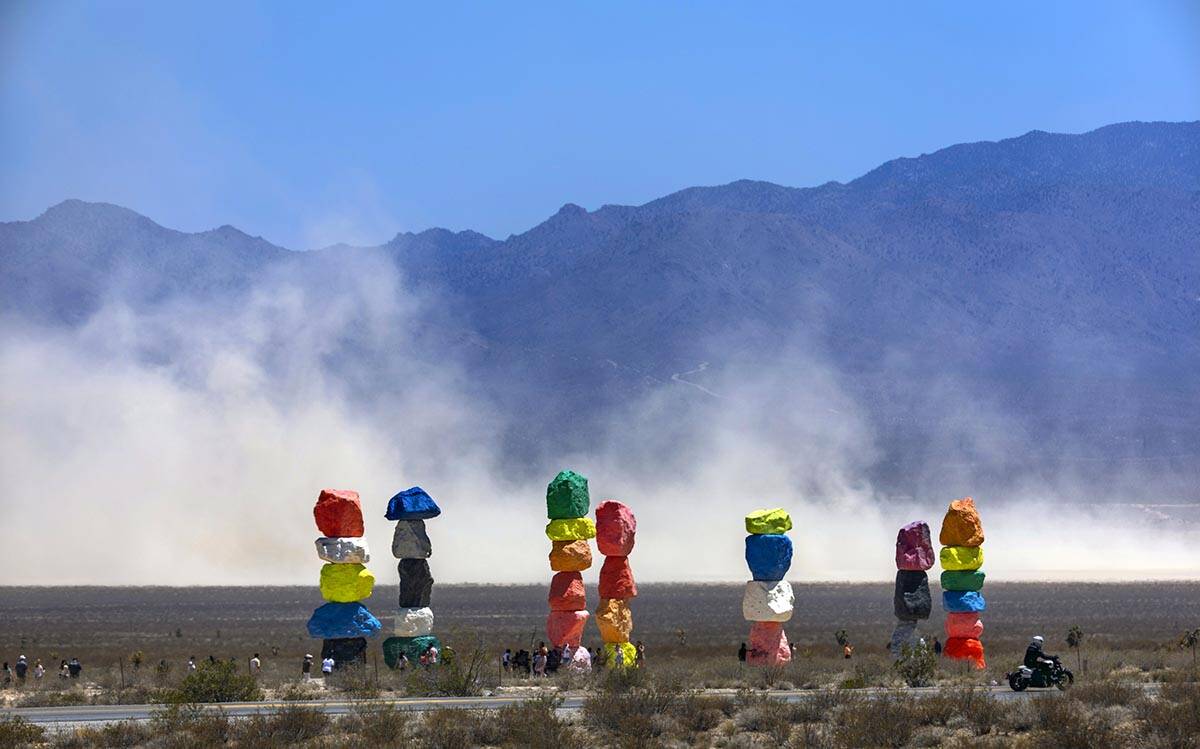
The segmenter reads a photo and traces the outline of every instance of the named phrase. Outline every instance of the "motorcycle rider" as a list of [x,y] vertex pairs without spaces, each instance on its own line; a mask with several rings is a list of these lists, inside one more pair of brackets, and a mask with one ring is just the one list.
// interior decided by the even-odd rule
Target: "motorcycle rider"
[[1024,658],[1024,666],[1042,674],[1044,681],[1049,682],[1052,666],[1058,660],[1056,656],[1046,654],[1043,649],[1044,638],[1039,635],[1034,637],[1027,648]]

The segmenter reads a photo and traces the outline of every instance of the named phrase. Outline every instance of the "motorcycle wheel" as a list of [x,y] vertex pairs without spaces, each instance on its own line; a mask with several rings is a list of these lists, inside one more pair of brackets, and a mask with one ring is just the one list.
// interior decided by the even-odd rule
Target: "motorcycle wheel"
[[1064,669],[1062,678],[1057,681],[1056,685],[1059,690],[1064,691],[1073,685],[1074,678],[1072,672]]
[[1014,673],[1009,675],[1008,679],[1010,687],[1013,691],[1020,692],[1025,690],[1028,686],[1028,682],[1021,678],[1019,674]]

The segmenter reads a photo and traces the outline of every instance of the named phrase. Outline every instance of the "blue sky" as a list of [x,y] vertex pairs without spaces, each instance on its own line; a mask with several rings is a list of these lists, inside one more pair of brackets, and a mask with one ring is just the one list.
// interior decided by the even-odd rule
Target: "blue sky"
[[0,5],[0,220],[28,219],[68,197],[119,203],[172,227],[194,232],[227,223],[297,250],[343,240],[375,244],[403,230],[472,228],[499,237],[527,230],[569,201],[594,209],[606,203],[638,204],[684,187],[751,178],[798,186],[851,179],[890,158],[921,154],[958,142],[1010,137],[1035,129],[1076,133],[1124,120],[1200,119],[1200,4],[1187,1],[819,4],[667,3],[388,3],[101,3],[9,1]]

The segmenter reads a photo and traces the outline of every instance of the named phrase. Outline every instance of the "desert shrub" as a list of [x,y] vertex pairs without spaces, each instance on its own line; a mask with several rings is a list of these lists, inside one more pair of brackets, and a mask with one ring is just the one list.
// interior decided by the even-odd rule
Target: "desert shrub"
[[902,747],[908,744],[915,729],[919,725],[915,698],[903,693],[895,692],[843,703],[837,713],[834,724],[833,738],[838,746],[856,749],[862,747]]
[[682,728],[691,733],[703,733],[717,727],[723,720],[736,712],[735,702],[728,698],[717,696],[702,695],[691,693],[682,697],[673,704],[671,712]]
[[254,678],[248,674],[240,673],[236,664],[220,661],[214,663],[202,663],[199,667],[184,678],[178,688],[165,693],[165,701],[179,704],[188,703],[250,701],[261,699],[261,692]]
[[45,690],[33,691],[22,695],[15,700],[15,707],[51,707],[89,704],[90,700],[86,693],[78,689],[68,690]]
[[207,711],[200,705],[172,704],[157,712],[151,720],[151,724],[157,735],[168,737],[165,745],[171,749],[191,749],[195,747],[223,746],[229,741],[232,735],[230,722],[223,713]]
[[912,645],[904,644],[900,656],[893,664],[893,668],[909,687],[922,687],[931,685],[936,671],[937,659],[931,648],[923,644]]
[[641,745],[654,742],[658,737],[675,729],[671,709],[681,695],[676,687],[648,682],[650,686],[630,688],[625,692],[615,688],[605,689],[586,698],[583,704],[582,713],[585,724],[616,739],[620,744]]
[[1051,745],[1065,749],[1088,749],[1113,746],[1118,743],[1111,723],[1104,714],[1092,711],[1081,701],[1066,696],[1046,695],[1035,700],[1036,726],[1039,734]]
[[529,747],[533,749],[571,749],[584,746],[568,723],[557,716],[557,710],[561,704],[561,699],[546,695],[517,704],[503,707],[496,711],[494,718],[502,737],[501,743],[506,746]]
[[1108,706],[1115,705],[1129,705],[1141,694],[1141,690],[1127,684],[1110,680],[1105,680],[1076,686],[1071,691],[1071,696],[1087,704]]
[[45,731],[42,727],[31,723],[19,717],[12,717],[0,719],[0,746],[24,746],[40,742],[43,738]]
[[429,749],[469,749],[480,746],[495,746],[501,743],[502,735],[490,711],[441,708],[425,713],[415,737],[415,745]]
[[1190,747],[1196,745],[1196,737],[1200,736],[1200,685],[1190,684],[1164,684],[1157,698],[1141,698],[1134,703],[1135,713],[1145,727],[1143,732],[1155,738],[1154,744],[1166,747]]
[[783,702],[771,699],[765,695],[755,699],[739,699],[740,708],[734,717],[735,722],[740,730],[768,734],[775,744],[784,745],[790,737],[792,722],[792,713],[791,706]]
[[234,723],[234,731],[239,743],[245,746],[264,747],[280,747],[300,743],[321,736],[327,732],[331,723],[330,717],[318,709],[295,705],[288,705],[277,712],[254,715]]
[[440,664],[433,668],[427,669],[417,668],[410,672],[405,687],[406,693],[413,696],[475,696],[480,694],[486,683],[485,674],[491,674],[492,657],[482,648],[476,648],[466,657],[456,657],[453,661]]
[[397,709],[393,706],[384,705],[382,706],[360,706],[351,716],[351,728],[366,741],[369,747],[396,747],[408,745],[407,733],[411,722],[411,713]]
[[805,696],[800,701],[790,704],[793,722],[808,724],[815,724],[829,721],[843,699],[853,699],[850,697],[836,692],[820,691]]

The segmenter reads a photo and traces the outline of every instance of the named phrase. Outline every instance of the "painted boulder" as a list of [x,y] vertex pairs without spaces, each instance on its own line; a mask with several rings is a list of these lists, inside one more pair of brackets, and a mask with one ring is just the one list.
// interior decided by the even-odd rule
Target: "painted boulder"
[[412,558],[427,559],[432,556],[432,545],[426,531],[424,520],[402,520],[397,522],[393,536],[392,547],[392,555],[398,559]]
[[634,548],[636,531],[636,519],[631,509],[622,503],[612,500],[606,500],[596,508],[596,539],[597,547],[601,554],[609,556],[628,556]]
[[924,571],[899,570],[896,575],[894,591],[894,613],[897,619],[913,621],[927,619],[931,616],[932,602],[927,575]]
[[350,490],[323,489],[314,508],[314,517],[320,533],[327,537],[362,537],[364,530],[360,498],[357,492]]
[[338,537],[320,537],[315,541],[318,557],[324,561],[337,564],[360,564],[368,562],[370,558],[368,547],[364,538]]
[[627,602],[619,599],[601,599],[600,604],[596,612],[596,620],[602,640],[607,643],[629,642],[633,627],[632,613]]
[[403,559],[399,561],[397,569],[400,577],[398,605],[402,608],[421,608],[430,606],[431,593],[434,581],[431,575],[427,559]]
[[744,619],[754,622],[785,622],[791,619],[794,607],[794,595],[792,587],[785,579],[775,581],[751,581],[746,584],[742,604]]
[[439,639],[434,634],[414,637],[392,637],[385,639],[382,645],[385,663],[389,668],[396,669],[399,664],[399,657],[403,653],[411,666],[416,666],[421,655],[427,651],[431,645],[440,652],[444,649]]
[[792,520],[788,512],[781,508],[763,509],[753,511],[745,517],[745,528],[747,533],[759,535],[772,534],[781,534],[785,533],[793,528]]
[[557,572],[577,572],[589,569],[592,565],[592,556],[590,546],[586,540],[576,540],[572,541],[552,541],[552,549],[549,555],[550,570]]
[[334,639],[370,637],[378,633],[383,626],[361,603],[327,603],[315,609],[307,624],[307,629],[310,636],[317,639]]
[[565,644],[574,647],[580,646],[586,622],[589,616],[589,612],[584,610],[576,611],[551,611],[547,617],[546,626],[547,637],[553,647],[560,647]]
[[765,581],[784,580],[791,564],[793,547],[789,536],[778,534],[753,534],[746,537],[745,546],[745,558],[754,580]]
[[980,518],[972,498],[968,497],[951,502],[942,524],[939,540],[943,546],[976,547],[981,546],[984,541],[984,534]]
[[917,620],[902,620],[898,622],[893,631],[889,645],[889,652],[893,658],[898,658],[902,656],[906,646],[911,647],[918,643],[917,630]]
[[977,614],[973,612],[952,612],[946,614],[944,625],[945,632],[949,638],[979,639],[984,631],[984,626]]
[[779,666],[791,662],[791,649],[781,622],[754,621],[751,627],[749,637],[749,649],[747,653],[747,663],[753,665]]
[[434,614],[428,606],[418,608],[400,608],[397,612],[394,625],[394,635],[401,637],[417,637],[431,634],[434,622]]
[[571,470],[563,470],[547,486],[547,517],[552,520],[581,518],[589,514],[590,502],[587,478]]
[[366,599],[371,596],[375,579],[374,575],[361,564],[338,564],[326,563],[320,571],[320,591],[326,601],[341,603],[349,603]]
[[354,665],[363,666],[366,662],[366,656],[367,642],[365,638],[359,637],[355,638],[347,638],[327,639],[323,640],[321,651],[321,660],[332,657],[334,661],[334,669],[339,670]]
[[896,565],[899,570],[922,571],[929,570],[935,562],[935,555],[931,540],[930,528],[924,521],[917,521],[909,524],[900,529],[897,536],[896,547]]
[[582,577],[579,572],[558,572],[553,576],[548,596],[549,610],[554,611],[577,611],[586,609],[586,592]]
[[943,656],[951,659],[968,660],[981,670],[986,668],[983,644],[977,639],[953,637],[947,640],[943,648]]
[[975,613],[984,611],[986,607],[985,599],[979,591],[947,591],[942,592],[943,602],[943,607],[947,612],[966,613]]
[[981,590],[985,581],[985,573],[981,570],[948,570],[941,573],[940,583],[943,590],[967,591],[977,591]]
[[942,569],[952,571],[974,571],[983,566],[983,552],[981,547],[947,546],[942,548],[939,555]]
[[603,649],[603,661],[605,666],[612,669],[624,669],[636,667],[637,652],[635,646],[628,642],[605,642]]
[[385,515],[386,519],[391,521],[408,520],[424,520],[434,518],[441,514],[440,508],[429,494],[419,487],[412,487],[396,494],[389,501]]
[[627,556],[607,556],[601,568],[599,578],[599,594],[602,599],[631,599],[637,596],[637,590],[632,571]]
[[558,519],[550,521],[546,527],[546,533],[551,541],[565,541],[584,540],[594,538],[596,534],[595,523],[589,518],[582,517],[569,519]]

